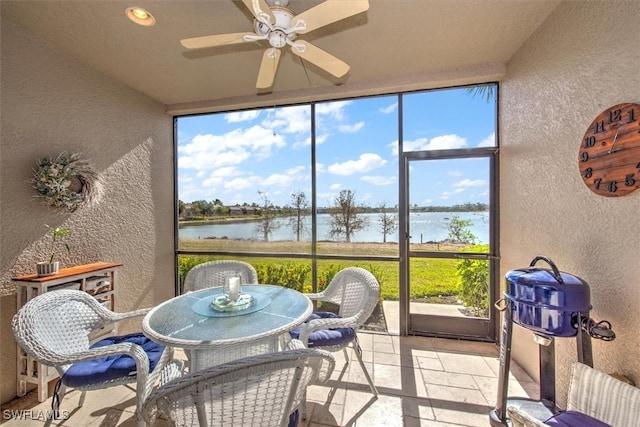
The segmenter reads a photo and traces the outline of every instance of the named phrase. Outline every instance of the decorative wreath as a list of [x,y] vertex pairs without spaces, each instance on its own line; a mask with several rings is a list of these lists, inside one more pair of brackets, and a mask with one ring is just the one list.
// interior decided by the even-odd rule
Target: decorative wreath
[[32,180],[32,185],[42,199],[50,206],[72,212],[79,208],[92,202],[99,194],[99,176],[87,160],[81,159],[79,154],[70,154],[63,152],[56,157],[38,159]]

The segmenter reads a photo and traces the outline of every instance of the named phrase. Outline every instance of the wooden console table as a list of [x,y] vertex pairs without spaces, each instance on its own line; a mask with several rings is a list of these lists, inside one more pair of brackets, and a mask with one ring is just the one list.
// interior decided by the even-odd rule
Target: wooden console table
[[[18,310],[31,299],[43,293],[63,289],[75,289],[84,291],[92,295],[103,305],[110,310],[115,311],[116,295],[115,291],[116,279],[116,271],[123,264],[104,262],[95,263],[60,269],[58,274],[40,277],[34,274],[11,278],[17,285],[17,306]],[[48,398],[48,383],[59,376],[54,368],[36,362],[18,346],[17,351],[17,396],[24,396],[28,390],[28,383],[37,385],[38,399],[41,403]],[[116,325],[112,324],[92,332],[90,337],[92,343],[107,336],[116,334]]]

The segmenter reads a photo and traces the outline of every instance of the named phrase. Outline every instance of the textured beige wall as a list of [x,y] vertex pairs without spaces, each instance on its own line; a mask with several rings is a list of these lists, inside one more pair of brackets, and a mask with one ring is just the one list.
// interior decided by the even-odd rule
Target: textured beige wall
[[[525,266],[539,253],[550,257],[561,270],[580,276],[591,285],[592,318],[610,320],[618,337],[612,342],[593,340],[594,366],[608,372],[619,371],[640,384],[640,190],[621,198],[605,198],[592,193],[583,183],[578,170],[578,151],[581,139],[592,120],[605,108],[623,102],[640,103],[640,8],[638,2],[572,1],[561,4],[511,60],[501,87],[500,115],[501,173],[501,272]],[[576,360],[575,339],[556,339],[556,362],[559,399],[564,397],[570,363]],[[531,342],[530,334],[519,332],[512,353],[532,371],[537,371],[537,347]]]
[[[64,267],[98,261],[120,262],[124,264],[118,276],[118,312],[147,307],[173,296],[173,179],[172,118],[164,112],[164,106],[86,67],[31,36],[8,21],[2,20],[1,100],[2,134],[0,157],[0,222],[1,226],[0,307],[0,401],[5,402],[15,397],[15,346],[10,327],[11,318],[16,311],[15,288],[9,277],[32,272],[45,247],[45,224],[67,226],[74,230],[70,242],[73,252],[60,258]],[[28,184],[36,159],[43,156],[57,155],[60,151],[79,152],[91,161],[104,179],[104,195],[95,205],[71,214],[60,213],[41,204]]]

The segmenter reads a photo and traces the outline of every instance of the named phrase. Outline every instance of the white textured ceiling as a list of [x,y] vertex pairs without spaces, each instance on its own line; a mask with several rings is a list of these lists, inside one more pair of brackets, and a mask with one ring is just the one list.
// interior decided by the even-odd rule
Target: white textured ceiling
[[[168,110],[185,111],[225,105],[258,105],[308,94],[321,98],[323,94],[354,93],[365,88],[400,86],[404,80],[415,82],[417,76],[424,76],[425,86],[430,86],[429,81],[476,82],[499,75],[514,53],[557,6],[561,0],[370,0],[369,11],[300,36],[350,64],[351,71],[339,81],[284,49],[271,95],[259,94],[254,84],[266,41],[189,51],[179,44],[180,39],[214,34],[252,31],[252,16],[240,0],[147,0],[115,1],[107,0],[1,1],[2,17],[10,20],[79,60],[168,106]],[[130,6],[142,6],[157,18],[156,26],[146,27],[135,25],[125,17],[124,10]],[[298,13],[316,5],[323,0],[290,0],[289,7]]]

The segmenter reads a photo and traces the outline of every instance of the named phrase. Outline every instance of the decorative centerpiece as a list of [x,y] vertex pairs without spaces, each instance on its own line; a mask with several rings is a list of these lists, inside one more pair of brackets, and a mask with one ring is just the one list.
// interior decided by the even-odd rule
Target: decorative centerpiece
[[99,177],[88,161],[81,159],[79,154],[70,154],[63,152],[56,157],[39,159],[31,182],[33,187],[44,201],[49,206],[73,212],[78,208],[93,201],[99,195]]
[[36,270],[38,277],[40,277],[57,274],[59,270],[59,261],[55,261],[56,253],[60,245],[65,248],[68,253],[70,253],[70,248],[68,244],[62,240],[71,233],[71,230],[60,226],[55,228],[47,225],[44,225],[48,228],[51,235],[50,251],[49,252],[48,261],[40,262],[36,264]]
[[213,309],[219,311],[237,311],[247,309],[253,300],[252,296],[248,294],[242,294],[242,276],[240,275],[231,274],[225,277],[222,294],[214,299],[211,304]]

